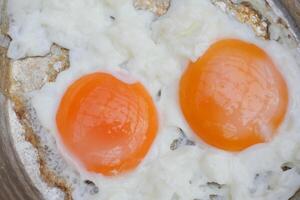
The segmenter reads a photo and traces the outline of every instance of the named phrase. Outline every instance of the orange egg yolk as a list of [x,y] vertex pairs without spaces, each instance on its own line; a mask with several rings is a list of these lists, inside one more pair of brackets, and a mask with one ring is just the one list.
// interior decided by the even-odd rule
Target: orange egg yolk
[[255,144],[265,142],[272,138],[283,120],[287,110],[288,102],[288,92],[286,83],[269,56],[260,48],[255,45],[239,40],[229,39],[219,41],[214,44],[194,63],[190,63],[182,77],[180,83],[179,95],[181,108],[185,118],[189,125],[198,136],[208,144],[221,149],[229,151],[240,151]]
[[116,175],[120,173],[129,171],[135,168],[145,156],[149,149],[156,135],[158,127],[157,112],[151,97],[141,83],[128,84],[107,73],[95,73],[85,76],[74,82],[66,91],[60,103],[56,117],[56,122],[60,137],[63,143],[69,152],[89,171],[99,173],[108,176]]

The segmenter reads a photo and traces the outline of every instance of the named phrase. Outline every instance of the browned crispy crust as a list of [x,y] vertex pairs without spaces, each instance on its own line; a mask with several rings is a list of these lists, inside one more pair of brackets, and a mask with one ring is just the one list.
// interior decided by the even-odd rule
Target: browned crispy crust
[[21,98],[17,96],[12,96],[11,99],[14,103],[14,110],[18,117],[19,121],[24,129],[25,131],[25,140],[31,143],[33,147],[37,150],[37,160],[39,164],[39,168],[42,179],[51,187],[55,187],[59,189],[65,193],[65,200],[72,200],[72,194],[71,196],[72,191],[71,188],[67,182],[62,178],[58,176],[52,171],[47,167],[47,164],[45,160],[45,153],[39,138],[34,132],[31,126],[30,122],[26,116],[27,111],[22,98]]
[[0,8],[1,21],[0,22],[0,34],[5,35],[8,31],[8,20],[6,8],[7,6],[7,1],[3,1],[3,6],[1,7]]
[[[39,164],[40,173],[43,179],[50,187],[54,187],[58,188],[65,193],[65,200],[72,200],[72,191],[70,185],[62,178],[58,176],[52,171],[48,167],[45,158],[45,152],[43,146],[40,141],[39,137],[34,133],[30,119],[28,113],[29,113],[28,108],[26,104],[26,100],[23,96],[23,93],[27,90],[39,89],[41,87],[47,82],[55,81],[58,74],[69,67],[68,50],[56,46],[53,48],[60,49],[61,53],[62,54],[58,55],[51,53],[43,58],[27,58],[20,60],[16,61],[12,61],[6,58],[5,59],[5,63],[1,63],[2,66],[6,66],[7,71],[5,72],[8,78],[6,82],[10,84],[9,86],[5,84],[4,88],[10,88],[6,89],[8,97],[10,98],[14,105],[14,110],[17,116],[20,123],[25,131],[25,140],[31,143],[33,147],[37,150],[37,160]],[[39,82],[26,88],[26,86],[18,82],[23,80],[17,80],[13,78],[12,69],[17,66],[21,66],[26,67],[30,71],[32,70],[32,73],[38,73],[37,68],[35,72],[33,69],[44,63],[43,62],[45,58],[48,65],[48,69],[46,73],[47,78],[43,82]],[[63,65],[61,67],[58,71],[54,69],[54,65],[59,62]],[[31,80],[29,79],[25,84],[29,84]],[[0,52],[1,56],[5,57],[5,55]]]
[[256,10],[255,10],[251,4],[247,2],[244,2],[240,4],[234,6],[236,9],[237,15],[237,19],[243,23],[246,23],[250,25],[255,32],[257,36],[261,37],[265,39],[270,39],[269,31],[268,28],[269,24],[268,20],[263,18],[260,13]]
[[30,121],[27,117],[26,113],[28,112],[24,103],[24,99],[23,99],[19,96],[15,95],[11,95],[11,99],[14,103],[14,110],[18,118],[18,119],[25,131],[25,140],[31,143],[33,147],[37,150],[37,160],[39,164],[39,168],[42,178],[50,187],[54,187],[58,188],[65,193],[65,200],[72,200],[72,193],[71,188],[68,184],[63,178],[59,177],[52,171],[48,168],[45,159],[45,153],[39,138],[34,132],[31,125]]
[[154,13],[158,16],[164,15],[168,10],[170,6],[170,1],[172,0],[134,0],[133,3],[134,7],[137,9],[149,10],[150,11]]
[[257,36],[262,38],[266,40],[270,39],[269,28],[269,21],[265,18],[248,2],[234,3],[230,0],[212,0],[212,2],[216,5],[222,8],[225,4],[225,11],[229,12],[234,15],[236,19],[243,23],[247,24],[252,27],[253,30]]
[[6,56],[7,49],[2,47],[0,47],[0,78],[1,76],[0,83],[0,90],[4,95],[8,96],[10,85],[10,62],[8,58]]

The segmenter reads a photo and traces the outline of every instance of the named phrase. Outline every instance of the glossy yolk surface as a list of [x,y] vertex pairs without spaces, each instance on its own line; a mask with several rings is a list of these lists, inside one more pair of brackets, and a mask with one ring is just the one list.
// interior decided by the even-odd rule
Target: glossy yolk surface
[[288,100],[288,93],[286,84],[282,76],[276,68],[270,57],[261,49],[255,45],[238,40],[229,39],[219,41],[214,44],[194,63],[190,63],[182,77],[180,84],[180,104],[184,115],[188,123],[195,133],[207,143],[221,149],[231,151],[240,151],[252,145],[268,141],[275,133],[283,120],[287,110]]
[[156,135],[158,126],[156,109],[152,100],[145,88],[139,83],[129,84],[122,81],[107,73],[94,73],[83,77],[76,81],[67,89],[61,101],[57,112],[56,119],[58,130],[63,143],[68,150],[85,166],[87,170],[109,176],[128,171],[134,169],[141,161],[148,151]]

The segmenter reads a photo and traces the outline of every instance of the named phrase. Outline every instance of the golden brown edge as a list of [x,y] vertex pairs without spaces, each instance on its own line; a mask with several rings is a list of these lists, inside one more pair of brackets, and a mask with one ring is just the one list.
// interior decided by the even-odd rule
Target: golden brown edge
[[[10,89],[14,82],[12,78],[11,66],[11,62],[6,58],[5,66],[6,70],[6,79],[5,84],[6,94],[9,99],[13,102],[13,109],[17,116],[19,121],[23,128],[25,132],[25,140],[30,143],[31,143],[33,147],[37,150],[37,160],[39,164],[39,169],[43,180],[47,185],[51,187],[55,187],[59,189],[65,193],[65,200],[72,200],[72,192],[71,188],[63,178],[59,177],[52,171],[48,168],[45,159],[45,153],[39,138],[34,132],[28,115],[27,114],[28,112],[26,103],[26,99],[23,98],[22,95],[11,91]],[[50,82],[55,80],[59,72],[52,70],[49,75],[48,80]],[[64,68],[63,67],[62,71],[68,68],[68,66]]]

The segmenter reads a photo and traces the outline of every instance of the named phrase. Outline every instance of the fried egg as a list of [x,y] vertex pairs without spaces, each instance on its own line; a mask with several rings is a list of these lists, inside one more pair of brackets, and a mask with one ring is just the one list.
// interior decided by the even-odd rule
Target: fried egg
[[[71,182],[73,199],[138,200],[232,199],[237,200],[285,200],[292,196],[300,185],[300,120],[299,116],[300,82],[297,59],[291,49],[275,41],[267,41],[257,38],[249,26],[240,23],[214,6],[210,1],[186,0],[173,0],[167,13],[159,18],[149,12],[134,9],[131,0],[73,0],[31,1],[11,0],[9,4],[10,24],[9,34],[12,38],[8,53],[11,58],[18,59],[27,56],[44,56],[53,42],[70,50],[70,68],[60,73],[55,81],[47,84],[40,89],[27,94],[37,118],[36,122],[45,128],[44,137],[55,137],[56,144],[48,144],[59,151],[70,167],[60,170],[77,181]],[[91,180],[99,189],[98,193],[89,194],[81,189],[83,180]],[[51,159],[52,165],[58,165],[58,159]]]

